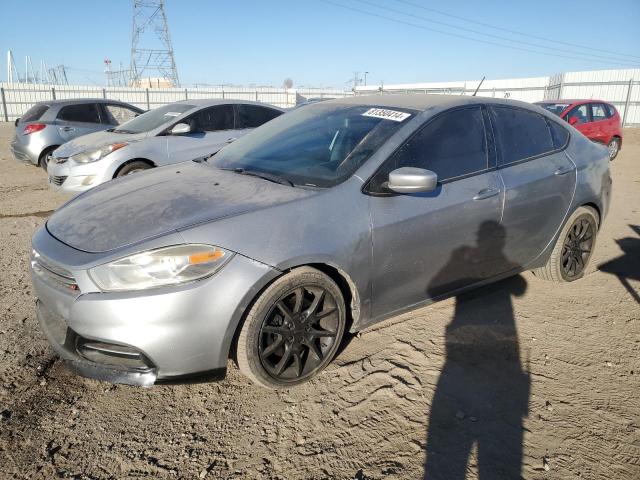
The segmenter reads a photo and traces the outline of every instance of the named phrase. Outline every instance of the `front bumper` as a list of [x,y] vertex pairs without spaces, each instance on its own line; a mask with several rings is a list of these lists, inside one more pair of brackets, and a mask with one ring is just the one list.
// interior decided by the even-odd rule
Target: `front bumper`
[[92,188],[111,179],[110,166],[107,161],[103,160],[86,164],[79,164],[67,159],[64,163],[55,163],[55,161],[50,161],[47,166],[48,179],[49,185],[53,190],[68,193],[77,194],[83,192]]
[[[223,269],[210,278],[177,287],[168,287],[136,292],[109,293],[97,292],[83,293],[55,283],[32,268],[32,279],[37,299],[37,316],[46,337],[58,354],[70,363],[72,369],[83,376],[111,382],[146,386],[210,372],[217,376],[225,369],[233,336],[245,310],[256,295],[267,283],[278,275],[277,270],[237,254]],[[64,266],[73,275],[82,276],[82,272]],[[88,344],[94,349],[90,356],[83,348]],[[46,259],[50,264],[56,261],[50,256]]]

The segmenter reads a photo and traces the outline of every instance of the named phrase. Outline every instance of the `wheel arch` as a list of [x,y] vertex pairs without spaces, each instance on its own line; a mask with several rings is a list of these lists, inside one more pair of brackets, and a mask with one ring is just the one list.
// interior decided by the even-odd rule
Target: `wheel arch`
[[233,334],[229,343],[228,354],[228,358],[236,359],[236,351],[238,336],[245,322],[247,314],[251,309],[253,305],[266,289],[274,282],[283,276],[298,268],[305,267],[311,267],[327,275],[336,283],[342,294],[347,307],[346,312],[346,319],[345,332],[353,331],[354,326],[357,328],[360,317],[360,297],[355,283],[347,273],[342,269],[332,264],[323,262],[309,262],[307,263],[298,263],[279,270],[280,274],[270,279],[258,288],[242,313],[239,320],[234,327]]
[[578,208],[583,207],[589,207],[591,208],[596,212],[597,216],[597,220],[598,230],[600,229],[602,222],[602,215],[600,207],[594,202],[586,202],[579,206]]
[[40,165],[42,158],[43,160],[44,155],[52,152],[56,149],[60,147],[60,145],[53,144],[43,148],[38,157],[38,165]]
[[127,165],[137,161],[143,162],[147,164],[152,168],[155,168],[157,165],[152,161],[148,159],[144,158],[134,158],[127,160],[119,165],[116,169],[113,175],[114,180],[117,177],[119,172]]

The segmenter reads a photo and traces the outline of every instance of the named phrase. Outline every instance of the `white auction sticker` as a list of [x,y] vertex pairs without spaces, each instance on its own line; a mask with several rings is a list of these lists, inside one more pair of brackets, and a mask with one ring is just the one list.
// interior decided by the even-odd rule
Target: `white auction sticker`
[[379,108],[371,108],[361,115],[363,116],[378,118],[400,122],[411,116],[411,114],[399,111],[392,110]]

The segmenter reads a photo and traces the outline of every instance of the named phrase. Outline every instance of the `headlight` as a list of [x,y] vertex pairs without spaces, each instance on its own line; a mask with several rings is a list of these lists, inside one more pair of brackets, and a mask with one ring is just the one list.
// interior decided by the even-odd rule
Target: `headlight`
[[89,274],[101,290],[108,291],[139,290],[168,285],[173,285],[201,279],[212,275],[230,260],[233,255],[232,252],[213,246],[201,244],[192,244],[167,247],[136,254],[113,262],[95,267],[89,270]]
[[128,145],[125,141],[124,143],[116,143],[109,145],[104,146],[98,149],[85,151],[71,156],[70,159],[78,163],[88,163],[97,161],[103,158],[113,152]]

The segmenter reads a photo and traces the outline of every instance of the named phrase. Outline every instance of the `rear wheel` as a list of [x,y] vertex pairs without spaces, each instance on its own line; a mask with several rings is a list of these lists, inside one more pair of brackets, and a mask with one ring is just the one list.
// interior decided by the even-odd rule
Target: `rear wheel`
[[609,143],[607,147],[608,147],[609,155],[610,160],[613,160],[617,155],[619,151],[620,147],[620,140],[618,137],[614,137]]
[[133,161],[126,164],[116,173],[116,178],[135,173],[138,173],[144,170],[152,168],[151,165],[144,161]]
[[570,282],[583,277],[595,247],[598,227],[598,217],[596,211],[590,207],[583,206],[577,209],[567,221],[560,234],[546,265],[533,271],[535,275],[546,280],[561,282]]
[[309,267],[303,267],[294,270],[273,282],[256,300],[248,313],[237,340],[237,360],[240,371],[256,384],[268,388],[286,388],[305,382],[323,370],[334,357],[343,335],[346,322],[346,314],[344,300],[339,287],[324,273]]
[[38,166],[42,168],[46,173],[47,171],[47,166],[48,158],[52,153],[58,146],[52,146],[54,147],[50,147],[45,150],[40,154],[38,162]]

